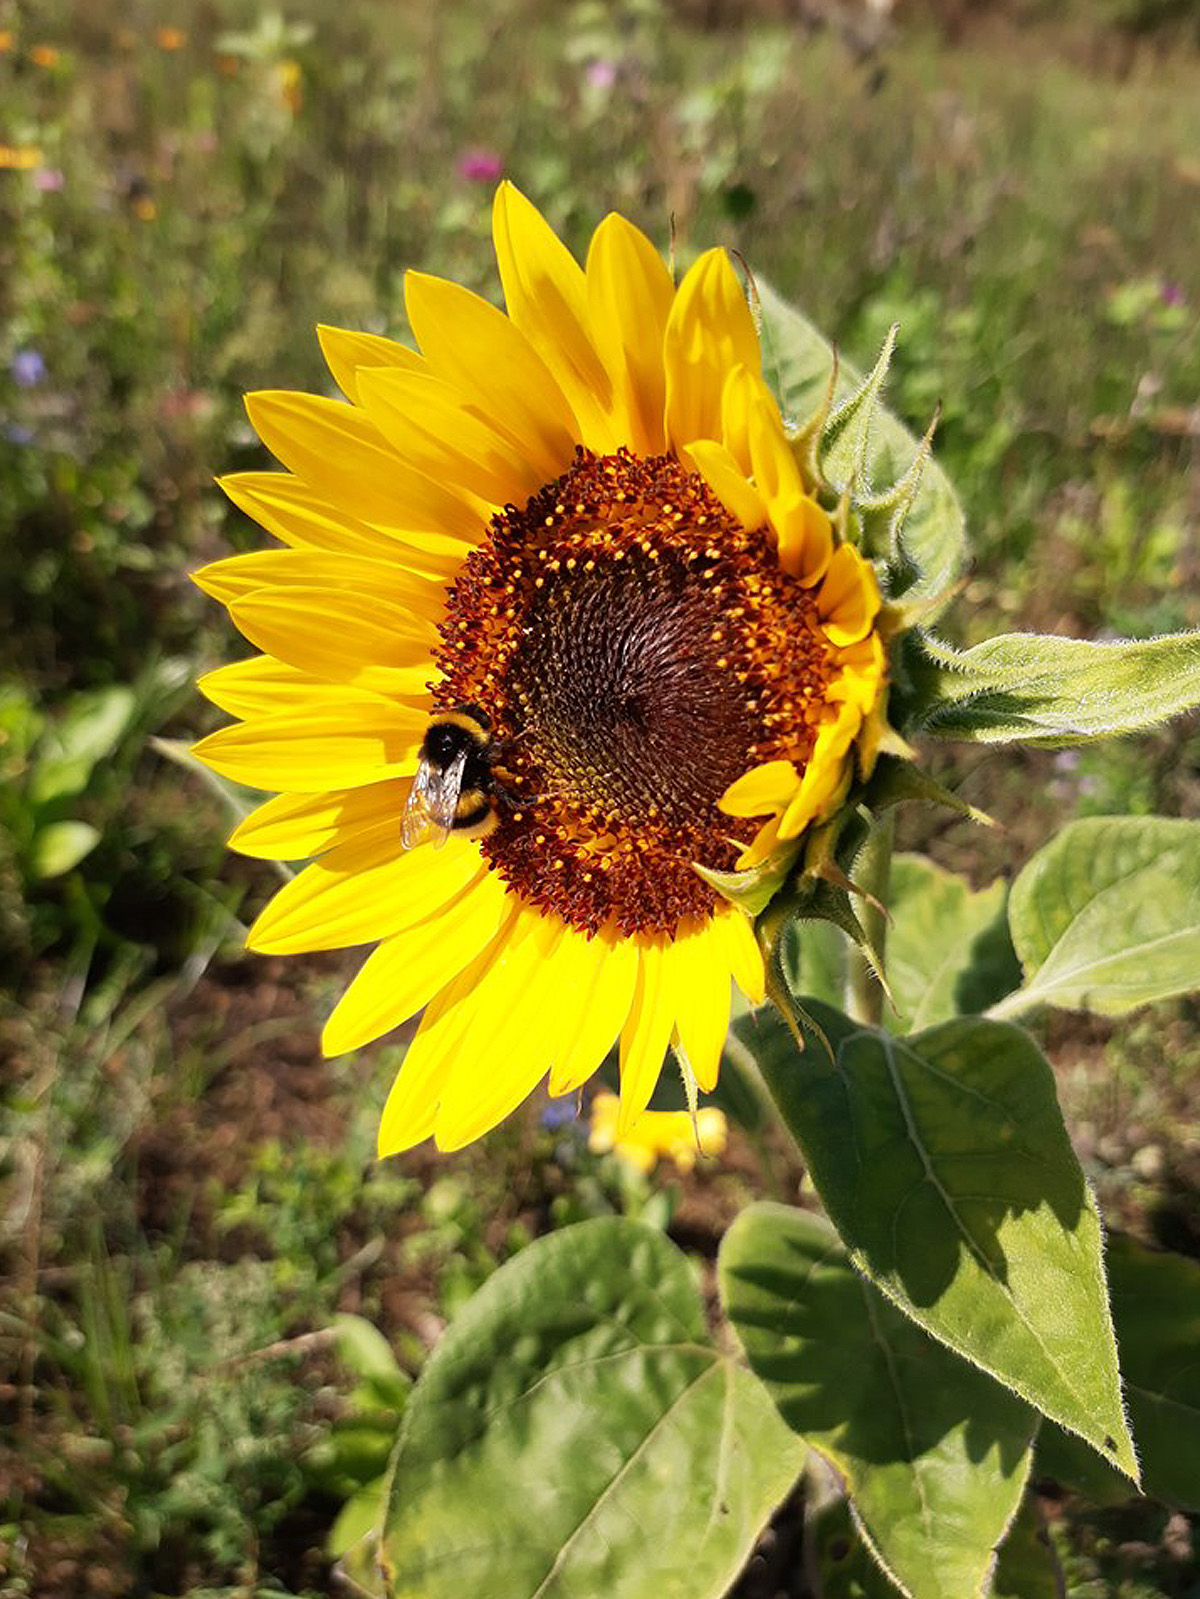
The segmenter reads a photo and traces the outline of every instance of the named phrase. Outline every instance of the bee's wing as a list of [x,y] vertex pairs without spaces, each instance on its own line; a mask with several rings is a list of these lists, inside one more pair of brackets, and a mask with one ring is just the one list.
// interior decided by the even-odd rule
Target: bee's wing
[[453,825],[469,751],[464,750],[442,770],[425,761],[421,762],[404,809],[401,825],[401,840],[404,847],[410,849],[430,839],[438,849],[446,842]]

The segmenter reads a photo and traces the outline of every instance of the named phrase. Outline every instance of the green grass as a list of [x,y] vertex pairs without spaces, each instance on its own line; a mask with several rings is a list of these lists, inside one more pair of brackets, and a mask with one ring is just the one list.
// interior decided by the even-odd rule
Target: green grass
[[[666,1223],[676,1199],[622,1179],[529,1113],[468,1156],[378,1169],[371,1143],[395,1048],[327,1065],[315,1053],[317,1023],[350,968],[339,959],[281,964],[238,955],[242,928],[278,880],[223,851],[228,815],[212,792],[149,745],[214,725],[188,682],[239,650],[185,572],[261,538],[211,487],[215,473],[266,465],[240,404],[248,387],[325,387],[314,324],[403,329],[403,270],[421,266],[498,295],[489,241],[490,188],[458,173],[465,151],[491,149],[578,250],[605,211],[617,207],[682,255],[724,241],[802,306],[861,363],[900,320],[892,401],[919,428],[941,402],[939,454],[964,495],[977,564],[950,626],[964,640],[1015,625],[1140,633],[1200,624],[1193,450],[1200,363],[1200,276],[1189,219],[1200,202],[1200,70],[1187,15],[1138,43],[1149,8],[1121,5],[1114,35],[1087,9],[1027,5],[948,44],[929,14],[862,59],[840,33],[760,21],[702,30],[655,0],[480,6],[311,0],[280,15],[249,1],[32,0],[0,11],[0,145],[40,149],[40,172],[0,169],[0,956],[4,1207],[0,1417],[11,1449],[0,1476],[0,1568],[12,1593],[324,1592],[323,1540],[355,1478],[312,1452],[352,1406],[356,1376],[325,1331],[347,1310],[383,1325],[410,1372],[464,1295],[536,1230],[615,1207]],[[1131,1225],[1160,1212],[1193,1249],[1195,1015],[1168,1017],[1172,1070],[1144,1020],[1115,1036],[1051,1038],[1106,1202]],[[1200,811],[1200,737],[1188,726],[1072,762],[940,757],[940,768],[1009,825],[999,836],[954,827],[932,838],[937,853],[979,879],[1012,867],[1069,811]],[[745,1168],[686,1189],[678,1217],[700,1237],[747,1192],[782,1181],[749,1149]],[[1088,1581],[1104,1536],[1089,1523],[1076,1539]],[[181,48],[163,48],[157,27],[182,29]]]

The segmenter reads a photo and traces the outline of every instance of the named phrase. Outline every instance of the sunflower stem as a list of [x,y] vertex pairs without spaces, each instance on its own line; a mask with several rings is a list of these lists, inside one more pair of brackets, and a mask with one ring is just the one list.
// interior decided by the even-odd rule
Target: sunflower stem
[[875,967],[882,969],[886,950],[887,914],[886,908],[894,840],[894,821],[890,810],[871,829],[855,862],[854,868],[856,884],[864,895],[862,922],[867,941],[866,949],[852,945],[849,952],[847,983],[847,1009],[854,1019],[876,1027],[882,1020],[885,991]]

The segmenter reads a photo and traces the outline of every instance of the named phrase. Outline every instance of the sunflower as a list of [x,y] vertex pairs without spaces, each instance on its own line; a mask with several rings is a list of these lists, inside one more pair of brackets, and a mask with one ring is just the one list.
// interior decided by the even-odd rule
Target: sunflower
[[[322,351],[348,402],[278,390],[248,396],[250,420],[285,471],[228,476],[224,491],[285,547],[219,561],[195,575],[260,653],[206,675],[202,691],[240,721],[201,740],[195,753],[223,776],[278,793],[237,826],[231,846],[255,857],[313,861],[270,901],[249,932],[248,947],[273,954],[375,944],[327,1021],[326,1053],[350,1051],[425,1011],[382,1114],[381,1154],[428,1139],[455,1150],[494,1127],[547,1076],[551,1095],[574,1092],[620,1041],[620,1134],[646,1109],[667,1050],[674,1043],[704,1091],[715,1086],[735,981],[752,1002],[763,997],[764,969],[750,919],[695,869],[744,869],[786,850],[841,805],[854,776],[872,764],[887,680],[875,576],[805,483],[762,370],[756,321],[725,251],[702,254],[678,285],[645,235],[614,213],[598,226],[582,269],[531,203],[506,182],[494,200],[494,239],[508,315],[457,284],[410,271],[405,306],[420,353],[377,335],[321,328]],[[484,833],[402,847],[401,822],[431,716],[467,705],[487,719],[501,773]]]

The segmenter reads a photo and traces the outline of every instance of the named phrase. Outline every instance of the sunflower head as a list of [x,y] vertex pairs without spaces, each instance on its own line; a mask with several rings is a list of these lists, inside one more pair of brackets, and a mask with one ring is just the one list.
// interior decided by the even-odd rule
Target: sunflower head
[[[251,929],[250,946],[273,952],[375,944],[325,1028],[328,1051],[352,1049],[425,1009],[384,1115],[380,1147],[388,1153],[430,1136],[454,1148],[488,1130],[548,1073],[551,1094],[573,1091],[620,1042],[622,1133],[645,1110],[666,1049],[673,1043],[702,1089],[715,1084],[734,980],[752,1000],[763,995],[763,966],[749,917],[728,885],[795,856],[814,830],[835,824],[872,768],[884,723],[888,669],[876,568],[858,549],[855,498],[827,481],[811,428],[789,429],[764,378],[755,315],[726,252],[704,253],[677,284],[649,240],[616,214],[600,223],[581,268],[522,194],[506,183],[495,197],[494,238],[508,315],[453,283],[410,272],[405,301],[417,350],[371,334],[321,329],[322,347],[347,401],[278,391],[250,396],[250,417],[284,472],[238,474],[223,485],[284,547],[216,563],[196,576],[261,653],[209,674],[203,689],[240,721],[202,741],[196,752],[222,774],[279,792],[238,827],[231,842],[247,853],[315,861],[276,896]],[[404,848],[401,823],[413,784],[469,787],[471,807],[445,809],[445,836]],[[487,751],[433,772],[429,725],[466,707],[487,731]],[[483,798],[488,828],[456,826]]]

